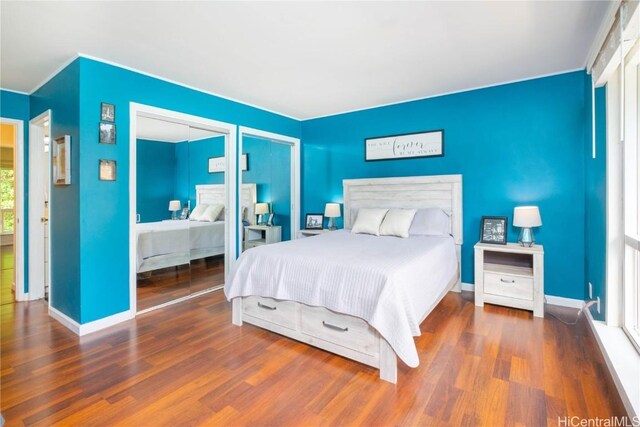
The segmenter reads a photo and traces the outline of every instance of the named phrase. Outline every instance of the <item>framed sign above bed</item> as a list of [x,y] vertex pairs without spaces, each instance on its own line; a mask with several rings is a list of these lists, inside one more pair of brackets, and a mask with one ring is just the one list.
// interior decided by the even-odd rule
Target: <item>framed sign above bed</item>
[[[213,157],[208,159],[208,172],[211,173],[225,172],[225,165],[226,159],[223,155],[223,157]],[[248,171],[248,154],[242,154],[240,161],[241,171]]]
[[440,157],[444,156],[444,130],[435,130],[416,133],[395,135],[365,139],[365,161],[371,161],[432,157]]

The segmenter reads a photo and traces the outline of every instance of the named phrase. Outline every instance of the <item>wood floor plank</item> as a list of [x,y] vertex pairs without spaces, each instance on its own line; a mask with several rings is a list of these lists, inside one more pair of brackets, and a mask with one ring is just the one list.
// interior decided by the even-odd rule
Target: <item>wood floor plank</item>
[[[0,408],[9,426],[52,425],[190,426],[203,425],[341,425],[532,426],[557,423],[558,416],[605,417],[624,415],[624,409],[585,319],[570,327],[551,317],[535,319],[529,312],[496,306],[474,307],[472,293],[448,294],[421,326],[422,335],[415,338],[421,365],[414,370],[399,364],[397,386],[379,380],[377,370],[249,325],[238,327],[231,324],[231,307],[219,291],[137,317],[116,327],[79,338],[48,316],[46,304],[36,301],[1,306],[1,327]],[[576,311],[552,308],[569,317]]]

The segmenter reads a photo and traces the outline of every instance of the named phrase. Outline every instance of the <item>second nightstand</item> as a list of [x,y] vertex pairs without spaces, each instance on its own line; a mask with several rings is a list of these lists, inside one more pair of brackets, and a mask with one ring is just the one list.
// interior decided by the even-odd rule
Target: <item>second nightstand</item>
[[297,237],[300,238],[305,238],[327,233],[332,231],[334,230],[324,229],[315,229],[311,230],[303,229],[304,230],[299,230],[298,233]]
[[267,244],[276,243],[281,241],[281,226],[252,225],[244,227],[244,250]]
[[499,245],[480,243],[475,245],[475,306],[483,306],[485,302],[533,311],[535,317],[544,317],[544,252],[542,245],[534,245],[530,247],[523,247],[518,244],[510,243],[506,245]]

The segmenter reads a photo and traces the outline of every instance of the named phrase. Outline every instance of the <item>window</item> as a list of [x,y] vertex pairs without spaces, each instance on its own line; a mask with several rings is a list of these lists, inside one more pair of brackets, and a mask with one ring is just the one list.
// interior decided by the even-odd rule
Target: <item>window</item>
[[14,189],[14,170],[2,167],[0,170],[0,233],[7,234],[13,233],[14,227],[14,196],[15,198]]
[[622,324],[624,330],[635,344],[636,348],[640,350],[640,217],[639,213],[640,193],[640,60],[640,43],[636,42],[625,58],[625,77],[624,96],[625,114],[623,158],[623,173],[622,177],[624,193],[623,203],[624,247],[623,270],[623,307]]

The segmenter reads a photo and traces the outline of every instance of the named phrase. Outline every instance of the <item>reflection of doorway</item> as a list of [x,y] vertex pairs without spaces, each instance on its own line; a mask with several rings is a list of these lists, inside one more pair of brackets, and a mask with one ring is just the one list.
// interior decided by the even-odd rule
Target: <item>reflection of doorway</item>
[[18,120],[0,118],[0,275],[0,303],[4,304],[11,303],[15,300],[24,300],[24,271],[23,242],[24,236],[22,220],[23,193],[23,122]]
[[[215,189],[209,187],[202,197],[198,188],[202,187],[201,176],[211,177],[207,169],[208,158],[218,155],[207,151],[213,146],[220,147],[220,156],[235,161],[235,126],[224,123],[153,107],[132,103],[130,110],[130,254],[130,309],[133,314],[155,309],[222,288],[230,260],[235,260],[235,195],[231,192],[234,186],[226,186],[224,181],[231,182],[235,179],[235,171],[226,166]],[[199,196],[209,205],[220,204],[222,208],[209,223],[180,220],[183,209],[186,216],[191,214],[198,204]],[[219,237],[216,245],[201,245],[205,239],[198,237],[199,226],[216,229],[215,235]],[[198,167],[192,171],[184,171],[183,160],[187,159],[187,165],[193,164],[193,156]]]
[[49,221],[51,164],[50,157],[51,125],[51,111],[46,111],[29,122],[29,231],[28,235],[29,243],[29,300],[46,298],[50,295],[49,282],[51,267],[49,260],[50,248],[49,235],[50,225]]

